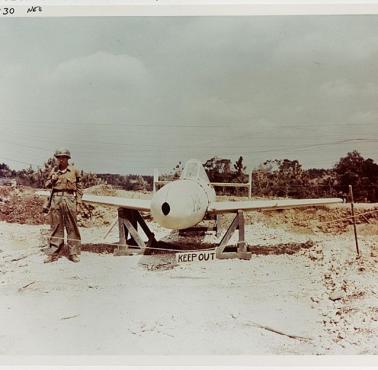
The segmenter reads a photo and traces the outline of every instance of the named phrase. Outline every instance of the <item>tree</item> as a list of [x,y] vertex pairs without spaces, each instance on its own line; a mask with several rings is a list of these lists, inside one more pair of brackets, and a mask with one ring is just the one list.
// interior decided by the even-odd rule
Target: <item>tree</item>
[[89,172],[88,173],[83,171],[81,171],[81,182],[84,189],[87,188],[97,185],[104,184],[106,184],[106,180],[103,179],[98,177],[97,176],[95,173]]
[[36,180],[36,176],[34,171],[31,165],[28,168],[17,171],[17,183],[21,184],[22,185],[32,186],[35,184]]
[[134,186],[134,189],[132,190],[139,191],[146,191],[148,188],[148,184],[146,180],[141,176],[139,176],[141,175],[137,176]]
[[14,177],[15,175],[15,171],[11,170],[8,165],[4,163],[0,163],[0,177]]
[[50,157],[44,164],[42,168],[38,168],[38,169],[35,174],[36,182],[35,180],[35,185],[40,188],[44,187],[49,175],[56,165],[56,161],[54,157]]
[[254,171],[253,183],[254,194],[269,196],[291,197],[300,198],[306,198],[311,194],[309,178],[308,174],[302,169],[302,165],[296,160],[285,159],[281,160],[276,159],[266,161]]
[[[243,158],[241,155],[238,160],[235,162],[234,166],[233,177],[232,182],[243,183],[247,182],[246,180],[247,176],[245,172],[246,170],[246,166],[244,166],[243,162]],[[233,193],[239,194],[244,191],[242,190],[244,189],[238,188],[233,188]]]
[[271,190],[271,174],[272,168],[269,163],[265,162],[265,163],[259,165],[253,172],[252,181],[253,181],[253,185],[252,190],[255,195],[262,196],[268,196],[272,195]]
[[241,155],[238,160],[235,162],[234,167],[234,168],[236,172],[236,177],[244,176],[245,174],[246,168],[247,167],[243,165],[243,158]]
[[213,157],[205,162],[203,166],[211,182],[230,182],[232,178],[231,163],[231,159],[224,159],[217,157]]
[[340,193],[349,193],[349,185],[352,185],[355,200],[359,201],[363,201],[367,200],[372,201],[377,201],[378,189],[378,165],[370,158],[365,160],[358,151],[354,150],[353,152],[349,152],[346,156],[341,158],[334,168],[337,179],[337,188]]

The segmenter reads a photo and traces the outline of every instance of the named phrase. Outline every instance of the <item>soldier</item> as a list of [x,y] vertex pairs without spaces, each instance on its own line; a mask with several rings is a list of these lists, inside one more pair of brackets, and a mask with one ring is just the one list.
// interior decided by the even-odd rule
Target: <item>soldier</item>
[[44,206],[44,212],[49,211],[50,216],[51,232],[49,244],[58,248],[44,262],[52,262],[58,259],[59,253],[64,245],[64,229],[66,229],[67,235],[67,243],[69,251],[69,259],[74,262],[79,262],[81,239],[79,230],[77,224],[76,214],[82,203],[82,194],[81,179],[79,171],[73,166],[68,164],[68,161],[71,157],[69,150],[65,149],[61,149],[56,151],[54,155],[58,162],[58,164],[51,172],[46,183],[46,187],[51,187],[52,189],[49,202],[49,206]]

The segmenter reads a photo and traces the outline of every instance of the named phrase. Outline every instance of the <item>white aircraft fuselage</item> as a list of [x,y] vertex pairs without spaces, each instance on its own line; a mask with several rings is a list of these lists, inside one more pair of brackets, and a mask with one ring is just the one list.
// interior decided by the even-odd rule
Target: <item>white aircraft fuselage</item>
[[209,204],[215,202],[216,196],[215,192],[200,162],[195,160],[190,160],[186,165],[180,179],[167,184],[154,194],[151,201],[151,214],[154,220],[162,226],[171,229],[185,229],[193,226],[202,221],[207,211]]

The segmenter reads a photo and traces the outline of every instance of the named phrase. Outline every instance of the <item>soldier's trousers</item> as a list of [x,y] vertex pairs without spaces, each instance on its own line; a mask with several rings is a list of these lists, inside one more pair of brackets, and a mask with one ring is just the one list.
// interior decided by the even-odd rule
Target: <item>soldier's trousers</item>
[[67,244],[70,255],[80,254],[81,244],[81,236],[77,225],[76,212],[76,200],[74,195],[66,194],[62,195],[54,194],[52,199],[50,211],[50,222],[51,228],[50,245],[57,247],[57,250],[53,253],[59,253],[64,244],[64,229],[66,229],[67,235]]

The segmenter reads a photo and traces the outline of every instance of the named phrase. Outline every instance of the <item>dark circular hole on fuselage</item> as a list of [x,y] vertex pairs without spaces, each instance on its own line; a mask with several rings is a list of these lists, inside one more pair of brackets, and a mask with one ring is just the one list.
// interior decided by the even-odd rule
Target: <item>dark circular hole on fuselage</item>
[[170,207],[168,203],[166,202],[163,203],[161,208],[164,215],[166,216],[168,215],[170,211]]

